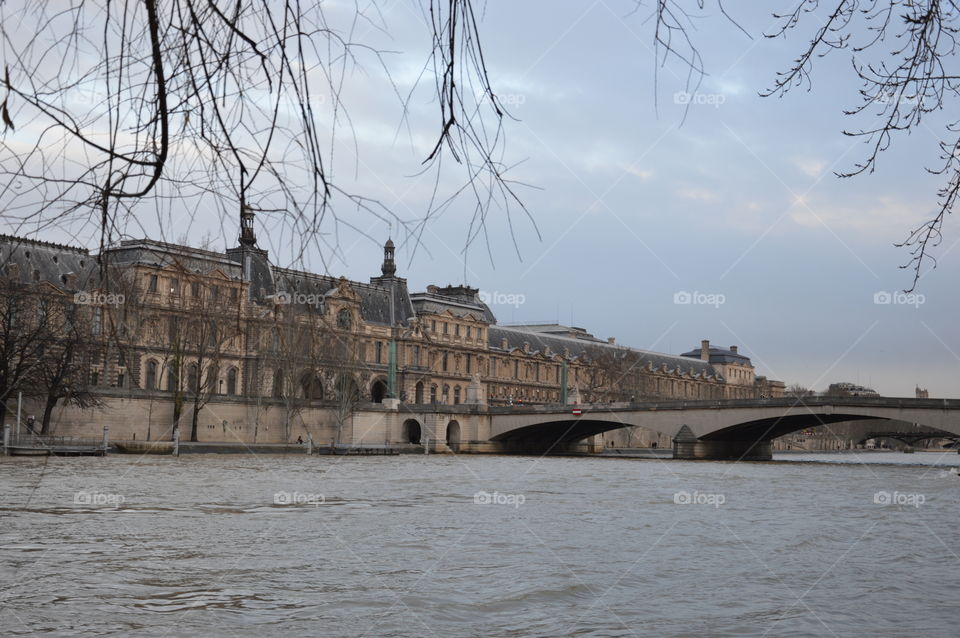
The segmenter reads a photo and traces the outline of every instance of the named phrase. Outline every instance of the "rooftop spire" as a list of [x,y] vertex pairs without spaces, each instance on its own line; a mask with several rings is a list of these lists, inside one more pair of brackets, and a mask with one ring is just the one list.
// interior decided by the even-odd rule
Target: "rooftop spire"
[[395,245],[389,237],[384,247],[384,259],[381,270],[384,277],[394,277],[396,273],[396,267],[394,259]]
[[254,211],[246,204],[241,205],[241,212],[240,216],[241,226],[239,238],[239,244],[247,246],[253,246],[257,243],[254,231]]

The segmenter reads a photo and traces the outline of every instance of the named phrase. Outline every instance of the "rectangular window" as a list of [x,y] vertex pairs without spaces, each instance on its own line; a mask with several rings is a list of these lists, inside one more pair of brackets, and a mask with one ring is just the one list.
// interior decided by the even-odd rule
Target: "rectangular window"
[[213,300],[219,300],[220,298],[220,286],[216,285],[214,285],[211,290],[211,295]]
[[431,320],[431,329],[430,327],[431,332],[435,333],[436,331],[436,322],[435,320]]
[[495,358],[491,357],[489,365],[489,375],[494,378],[497,374],[497,362]]
[[416,366],[420,366],[420,346],[414,346],[413,348],[412,365]]
[[152,293],[156,293],[158,288],[158,276],[154,274],[149,276],[148,285],[148,291]]
[[237,288],[230,288],[230,300],[235,302],[238,298],[238,292]]
[[466,371],[468,374],[472,373],[472,355],[469,353],[467,353],[466,358]]
[[173,295],[179,295],[180,291],[180,284],[179,279],[174,278],[170,280],[170,293]]
[[448,325],[448,323],[447,322],[443,322],[443,334],[449,334]]
[[514,365],[513,376],[515,379],[519,379],[519,363],[518,361],[514,361]]
[[93,335],[100,335],[102,331],[102,320],[103,320],[101,307],[94,307],[92,320],[91,327],[91,331]]
[[466,332],[466,336],[468,339],[471,338],[472,334],[472,327],[468,326],[467,325]]
[[375,344],[375,363],[382,363],[382,342],[377,341]]
[[459,337],[461,333],[461,329],[460,331],[461,326],[458,324],[456,324],[455,327],[455,336],[457,336]]
[[200,286],[199,282],[193,281],[195,282],[191,282],[191,296],[195,297],[199,296],[200,292]]

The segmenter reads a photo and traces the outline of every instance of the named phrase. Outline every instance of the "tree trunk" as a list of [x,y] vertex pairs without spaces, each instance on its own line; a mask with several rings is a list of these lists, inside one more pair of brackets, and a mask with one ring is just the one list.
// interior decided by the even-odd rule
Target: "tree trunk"
[[49,434],[49,425],[53,410],[58,400],[57,396],[48,395],[46,399],[40,432],[41,435],[45,435]]
[[173,426],[171,430],[171,440],[174,440],[174,431],[179,428],[183,405],[183,399],[178,391],[174,401]]
[[199,400],[195,400],[192,413],[192,417],[190,437],[190,442],[198,442],[198,417],[201,407],[199,404]]

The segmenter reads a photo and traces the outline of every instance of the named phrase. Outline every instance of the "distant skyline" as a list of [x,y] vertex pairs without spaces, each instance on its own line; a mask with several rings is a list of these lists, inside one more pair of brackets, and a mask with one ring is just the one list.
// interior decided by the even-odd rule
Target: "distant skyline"
[[[945,117],[933,112],[919,134],[895,139],[874,173],[840,180],[832,173],[851,169],[868,151],[863,141],[840,133],[869,125],[868,114],[853,119],[842,112],[860,103],[848,53],[816,60],[813,92],[797,91],[781,99],[758,96],[805,46],[799,31],[784,39],[767,39],[776,6],[733,12],[752,40],[718,14],[694,31],[709,74],[695,94],[684,93],[683,69],[674,64],[661,68],[655,85],[649,8],[623,2],[486,4],[479,26],[492,84],[516,120],[505,120],[505,164],[543,239],[520,213],[511,219],[521,258],[517,257],[505,215],[492,211],[486,233],[463,254],[472,203],[464,197],[426,225],[419,243],[400,229],[370,217],[356,218],[360,233],[341,227],[340,255],[308,253],[296,266],[329,273],[363,280],[378,273],[382,244],[390,234],[397,244],[398,273],[417,291],[431,284],[466,283],[487,293],[500,322],[559,321],[640,348],[679,355],[707,339],[719,346],[739,345],[762,375],[820,390],[837,381],[860,383],[888,396],[912,396],[915,385],[929,389],[931,397],[959,397],[960,339],[956,328],[959,227],[947,217],[943,244],[933,250],[939,267],[924,274],[912,299],[897,292],[911,284],[911,271],[898,269],[910,256],[893,245],[934,212],[942,177],[924,170],[937,165],[936,133]],[[422,15],[408,3],[391,3],[383,10],[389,33],[372,28],[357,36],[384,50],[396,93],[375,64],[350,75],[344,91],[354,129],[335,143],[341,185],[377,199],[408,221],[423,215],[432,192],[431,175],[416,175],[436,136],[439,117],[430,77],[412,94],[406,125],[401,119],[397,96],[410,92],[429,51],[429,35]],[[127,227],[127,234],[175,241],[184,236],[195,245],[209,232],[216,249],[233,244],[238,231],[200,213],[191,225]],[[38,231],[36,238],[95,247],[99,239],[91,227]],[[262,246],[289,262],[286,246],[263,225],[256,229]],[[450,190],[464,178],[454,167],[444,166],[440,184]],[[351,3],[330,3],[331,20],[346,19]]]

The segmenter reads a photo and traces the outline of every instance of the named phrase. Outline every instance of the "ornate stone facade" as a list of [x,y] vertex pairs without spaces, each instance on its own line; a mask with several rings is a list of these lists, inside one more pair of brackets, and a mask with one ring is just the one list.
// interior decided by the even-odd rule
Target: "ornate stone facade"
[[[77,249],[13,237],[0,237],[0,263],[5,286],[25,290],[42,286],[82,312],[91,326],[83,350],[84,371],[79,382],[110,405],[144,399],[196,439],[198,428],[228,432],[229,420],[209,415],[208,403],[270,412],[274,440],[288,440],[305,411],[323,409],[331,418],[331,432],[340,430],[355,404],[391,399],[418,404],[488,403],[493,404],[635,401],[657,398],[714,399],[783,395],[783,384],[755,376],[751,361],[732,347],[726,351],[708,346],[677,356],[629,348],[596,338],[583,329],[552,324],[501,326],[476,289],[465,286],[428,287],[425,292],[409,293],[406,280],[396,275],[393,242],[387,241],[380,275],[361,283],[274,266],[253,235],[252,213],[245,210],[239,245],[222,253],[148,240],[122,241],[95,257]],[[57,418],[78,422],[83,417],[62,408]],[[261,427],[259,417],[246,419],[248,427]]]

